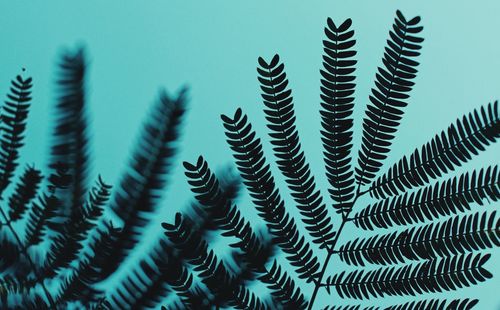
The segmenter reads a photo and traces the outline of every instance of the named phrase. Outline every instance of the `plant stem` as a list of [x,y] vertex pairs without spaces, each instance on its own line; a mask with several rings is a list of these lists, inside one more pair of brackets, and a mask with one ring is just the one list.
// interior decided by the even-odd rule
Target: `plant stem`
[[348,221],[348,217],[357,199],[369,191],[360,192],[360,184],[358,186],[355,197],[352,203],[351,208],[342,218],[342,222],[336,234],[335,238],[327,255],[323,264],[323,266],[318,279],[315,283],[315,287],[308,306],[308,310],[312,310],[312,308],[318,293],[320,287],[322,287],[321,283],[326,272],[327,268],[332,256],[336,252],[334,249],[345,226]]
[[16,240],[16,241],[18,245],[21,250],[21,253],[23,253],[27,259],[38,281],[39,281],[48,301],[52,308],[55,308],[55,304],[53,300],[51,295],[42,280],[36,269],[36,267],[30,256],[27,252],[27,250],[24,246],[18,235],[12,226],[11,221],[0,206],[0,213],[2,216],[6,224]]

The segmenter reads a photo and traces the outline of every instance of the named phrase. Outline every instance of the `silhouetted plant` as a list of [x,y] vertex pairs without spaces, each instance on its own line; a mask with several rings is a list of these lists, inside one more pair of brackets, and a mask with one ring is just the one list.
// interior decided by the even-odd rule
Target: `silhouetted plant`
[[[55,124],[47,174],[30,165],[19,173],[19,151],[22,146],[31,97],[32,79],[21,76],[15,78],[2,111],[0,130],[0,209],[0,307],[19,309],[144,309],[166,304],[169,309],[206,309],[231,307],[241,309],[312,309],[320,291],[330,294],[335,290],[339,297],[363,300],[375,297],[443,292],[477,284],[493,276],[483,266],[490,256],[483,251],[500,245],[499,221],[495,211],[471,210],[498,200],[500,196],[498,167],[492,166],[451,177],[447,175],[495,142],[500,134],[497,103],[486,105],[459,119],[447,129],[384,172],[382,165],[388,154],[413,86],[421,43],[419,17],[408,20],[398,11],[367,108],[356,167],[352,162],[353,118],[355,79],[355,41],[350,19],[338,26],[328,18],[321,76],[321,131],[329,197],[323,196],[306,160],[295,124],[293,100],[283,65],[277,55],[269,61],[259,58],[258,76],[277,167],[283,176],[303,223],[297,223],[289,207],[290,202],[277,186],[261,142],[241,108],[231,116],[222,116],[227,141],[233,153],[239,175],[227,171],[218,178],[202,156],[194,163],[184,162],[185,173],[195,198],[171,223],[162,223],[166,235],[147,237],[151,247],[140,254],[137,246],[145,239],[144,232],[158,208],[176,151],[180,125],[185,112],[186,90],[174,97],[162,91],[146,120],[129,163],[118,184],[112,187],[97,176],[92,186],[90,141],[85,92],[86,65],[83,50],[65,53],[59,65]],[[477,299],[432,299],[423,297],[383,309],[469,309],[478,303]],[[237,203],[242,182],[258,212],[267,227],[261,231],[240,209]],[[330,309],[382,309],[376,306],[336,305],[336,300],[329,300]],[[329,268],[334,256],[353,268]],[[352,225],[358,236],[344,236],[345,225]],[[263,293],[261,284],[266,286],[270,294]],[[361,236],[372,230],[373,236]]]
[[[213,307],[258,308],[312,309],[321,289],[330,294],[335,290],[338,297],[365,300],[373,297],[419,295],[422,299],[387,307],[352,305],[333,305],[327,309],[469,309],[478,303],[478,299],[425,299],[424,294],[455,290],[477,284],[493,276],[483,267],[490,256],[482,251],[500,245],[499,221],[495,211],[477,208],[500,199],[499,170],[495,165],[449,178],[448,174],[465,163],[498,139],[500,132],[497,102],[482,107],[459,119],[444,131],[384,172],[382,168],[402,119],[417,72],[417,59],[423,41],[419,17],[407,20],[398,10],[382,60],[383,66],[378,68],[363,122],[363,130],[356,165],[352,161],[353,119],[356,56],[354,35],[350,18],[338,26],[329,18],[325,30],[323,65],[321,72],[321,133],[329,198],[322,195],[303,152],[297,129],[292,94],[283,64],[277,54],[269,61],[259,58],[258,75],[270,139],[276,162],[293,199],[293,203],[287,201],[276,183],[261,142],[245,114],[239,107],[233,116],[221,115],[226,136],[242,180],[260,216],[266,224],[272,239],[267,241],[255,232],[255,225],[246,220],[233,200],[228,198],[203,157],[184,165],[189,184],[198,201],[222,235],[230,238],[230,246],[238,250],[237,263],[254,275],[246,279],[228,271],[228,264],[224,263],[220,246],[214,251],[203,237],[197,218],[187,214],[178,214],[174,224],[163,224],[171,243],[184,263],[176,268],[193,268],[194,274],[203,280],[203,293]],[[198,299],[184,295],[188,288],[198,286],[184,271],[178,272],[185,279],[178,294],[183,302],[197,309]],[[254,279],[264,283],[270,291],[271,301],[251,289],[255,283]],[[296,205],[308,236],[304,235],[289,208],[290,204]],[[329,263],[335,255],[352,268],[331,267]],[[341,220],[337,227],[327,204],[328,199]],[[346,225],[354,225],[357,235],[343,236]],[[274,254],[282,252],[288,264]],[[364,237],[367,231],[375,231],[372,236]],[[335,304],[337,300],[330,298],[328,303]],[[306,287],[310,287],[312,294],[308,295]],[[369,195],[372,202],[365,203]]]
[[[173,263],[164,259],[164,242],[158,236],[153,250],[144,252],[144,259],[121,279],[116,289],[103,289],[100,283],[111,278],[143,237],[143,232],[151,217],[157,209],[177,147],[178,130],[185,111],[186,90],[173,97],[162,91],[145,123],[137,144],[121,182],[113,189],[98,176],[93,187],[89,181],[91,156],[85,94],[86,65],[83,49],[73,52],[65,52],[60,62],[57,83],[57,100],[48,171],[46,175],[32,166],[27,166],[22,173],[17,171],[19,150],[23,145],[27,117],[31,102],[32,79],[19,75],[14,79],[2,111],[0,130],[0,192],[4,203],[0,208],[2,218],[1,233],[0,282],[0,307],[12,309],[66,309],[72,307],[90,309],[105,309],[128,308],[128,302],[134,297],[134,308],[153,307],[162,301],[167,289],[165,284],[170,274],[162,272]],[[135,270],[148,267],[146,275],[155,281],[147,285],[142,292],[132,290],[130,298],[122,294],[121,287],[131,288]],[[113,211],[119,221],[106,214],[108,208]],[[20,174],[16,185],[9,187],[16,174]]]

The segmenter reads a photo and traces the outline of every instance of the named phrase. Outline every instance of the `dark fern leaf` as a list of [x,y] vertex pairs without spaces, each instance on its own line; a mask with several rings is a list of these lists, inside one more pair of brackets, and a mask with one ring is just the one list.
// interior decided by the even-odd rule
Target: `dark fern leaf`
[[[168,245],[162,239],[159,246],[155,248],[153,253],[148,256],[153,258],[153,264],[156,270],[148,272],[152,281],[149,287],[141,297],[135,301],[132,308],[136,309],[148,307],[153,308],[157,307],[168,295],[173,290],[182,301],[199,305],[201,304],[197,297],[193,296],[191,289],[194,284],[191,272],[182,264],[182,260],[174,255]],[[143,269],[151,268],[151,266],[147,266]]]
[[63,226],[61,220],[60,221],[58,211],[61,210],[62,201],[59,197],[59,193],[67,188],[71,181],[70,176],[66,173],[67,169],[63,166],[58,166],[56,170],[48,176],[48,183],[44,192],[39,195],[37,201],[33,202],[30,211],[29,211],[25,228],[25,240],[24,244],[26,248],[41,242],[49,229],[60,232]]
[[32,166],[28,166],[23,173],[20,178],[13,192],[8,200],[8,204],[10,209],[9,214],[10,221],[16,221],[22,218],[32,200],[33,200],[38,193],[39,186],[43,178],[41,172],[33,167]]
[[25,246],[27,247],[39,244],[43,239],[46,234],[47,228],[49,225],[49,221],[56,216],[56,213],[60,206],[60,202],[55,195],[43,193],[39,198],[37,202],[33,203],[30,211],[28,217],[26,225]]
[[427,310],[431,309],[436,310],[470,310],[478,303],[478,299],[456,299],[449,302],[446,300],[431,299],[427,300],[412,301],[405,303],[382,308],[373,306],[367,307],[362,307],[361,305],[349,306],[333,306],[324,308],[324,310],[390,310]]
[[376,87],[372,88],[371,103],[367,106],[366,115],[363,122],[362,146],[359,152],[358,165],[356,169],[356,180],[359,186],[368,184],[375,176],[382,166],[382,161],[386,158],[398,127],[404,113],[403,108],[407,106],[408,94],[415,83],[411,81],[416,77],[418,62],[413,59],[420,54],[422,38],[417,36],[423,28],[419,26],[420,16],[407,21],[400,11],[397,11],[397,16],[393,25],[383,58],[384,68],[379,67],[375,82]]
[[89,137],[85,95],[86,60],[84,50],[80,48],[73,52],[67,51],[63,54],[59,63],[59,70],[57,80],[57,102],[55,112],[56,116],[49,166],[54,170],[63,165],[71,177],[71,182],[65,193],[60,197],[64,205],[60,213],[67,218],[83,206],[89,186],[88,182],[89,164]]
[[[209,297],[207,293],[199,284],[192,282],[191,288],[185,289],[179,294],[179,290],[176,290],[179,296],[184,307],[180,309],[190,309],[194,310],[199,309],[205,309],[209,308],[212,303],[210,296]],[[176,304],[171,304],[168,309],[175,309]],[[175,289],[177,287],[171,286]]]
[[247,255],[245,256],[257,272],[264,272],[267,261],[265,258],[270,256],[264,252],[271,252],[272,250],[262,244],[250,225],[241,215],[236,205],[233,205],[233,201],[221,189],[217,177],[213,174],[205,160],[200,156],[197,161],[196,166],[184,161],[185,172],[192,191],[198,201],[206,210],[206,216],[210,218],[214,222],[218,229],[223,230],[223,236],[235,236],[239,241],[230,245],[240,249]]
[[[148,259],[153,263],[142,262],[142,271],[152,281],[145,286],[147,288],[140,298],[136,299],[132,305],[131,309],[156,308],[168,295],[173,289],[179,296],[188,297],[190,288],[193,283],[193,279],[192,275],[186,267],[182,264],[182,260],[175,256],[164,240],[160,240],[159,245],[154,248],[152,252],[147,255]],[[138,293],[133,291],[128,293],[132,293],[136,294]]]
[[274,260],[272,265],[267,273],[263,274],[260,278],[260,280],[267,284],[274,299],[282,305],[284,309],[306,309],[308,305],[308,300],[304,297],[300,288],[289,274],[284,270],[280,266],[276,260]]
[[3,106],[1,118],[0,129],[0,196],[9,184],[12,177],[18,165],[19,149],[23,146],[24,134],[26,127],[26,123],[31,103],[31,99],[32,77],[24,78],[19,74],[15,79],[11,81],[10,93],[7,95],[7,99]]
[[338,212],[347,212],[352,206],[352,200],[354,196],[354,183],[353,172],[351,168],[352,131],[353,121],[352,116],[354,103],[355,76],[354,76],[356,60],[352,59],[357,53],[353,48],[356,42],[353,38],[355,31],[350,29],[352,22],[350,18],[337,27],[332,19],[328,18],[325,30],[326,38],[323,42],[323,68],[320,72],[322,77],[321,82],[321,122],[322,128],[321,132],[324,151],[324,158],[327,178],[330,185],[329,193]]
[[62,287],[57,296],[57,302],[62,304],[74,300],[82,300],[87,302],[100,301],[102,297],[102,292],[95,287],[95,284],[102,281],[106,277],[104,272],[108,262],[114,254],[113,249],[114,242],[118,237],[120,230],[116,228],[110,223],[103,223],[104,227],[97,230],[97,234],[89,243],[89,252],[84,254],[77,267],[70,276],[66,278]]
[[269,307],[244,286],[234,281],[223,262],[220,261],[212,250],[209,250],[206,241],[202,240],[199,233],[193,230],[193,225],[192,220],[188,219],[177,213],[174,225],[163,223],[162,225],[165,229],[165,233],[172,243],[180,252],[183,258],[193,265],[195,271],[198,271],[203,282],[217,298],[213,301],[218,307],[229,306],[239,309],[266,309]]
[[500,246],[500,219],[496,219],[496,211],[489,214],[485,212],[461,216],[455,216],[443,222],[432,223],[424,226],[417,226],[383,235],[378,235],[368,238],[357,238],[342,245],[338,252],[340,259],[349,264],[364,266],[364,261],[373,264],[392,264],[403,263],[409,260],[417,261],[446,256],[451,256]]
[[495,142],[500,136],[500,123],[498,109],[498,102],[482,107],[456,121],[455,125],[451,124],[447,130],[437,135],[429,142],[414,151],[409,159],[405,156],[395,164],[384,174],[375,180],[370,188],[371,195],[377,198],[383,198],[397,194],[402,191],[427,184],[432,179],[437,178],[461,165],[471,159],[473,155],[477,155],[480,151],[484,151],[485,147]]
[[111,203],[111,208],[114,212],[123,222],[123,229],[115,247],[116,252],[108,267],[108,273],[112,273],[119,265],[140,240],[142,230],[149,222],[151,215],[156,209],[162,193],[166,185],[166,180],[171,165],[172,159],[176,152],[177,141],[179,134],[178,130],[185,111],[186,92],[184,88],[176,98],[172,98],[165,92],[161,92],[159,98],[143,128],[138,144],[132,155],[131,162],[116,190]]
[[293,219],[286,211],[284,203],[275,184],[274,180],[264,156],[262,146],[246,117],[239,108],[233,118],[223,115],[222,118],[226,132],[227,141],[231,148],[239,171],[260,215],[266,222],[271,232],[274,236],[274,241],[287,254],[287,258],[294,267],[301,278],[312,281],[318,277],[319,263],[306,240],[301,236]]
[[73,261],[78,257],[83,247],[83,243],[86,239],[91,229],[96,225],[97,221],[102,215],[104,210],[104,206],[107,202],[110,196],[111,186],[104,183],[99,175],[96,185],[89,191],[87,200],[83,207],[78,208],[72,215],[72,220],[67,222],[63,225],[62,232],[54,237],[50,248],[47,253],[47,257],[44,268],[44,274],[50,276],[55,276],[58,271],[62,268],[66,268]]
[[486,201],[496,201],[500,199],[500,172],[497,165],[469,173],[466,173],[454,178],[428,186],[412,193],[405,193],[401,195],[385,199],[368,206],[357,213],[352,219],[357,227],[367,230],[372,230],[375,228],[384,228],[391,227],[395,225],[404,225],[436,219],[440,217],[469,210],[472,203],[476,203],[482,206]]
[[262,96],[265,107],[264,111],[268,122],[267,126],[270,130],[271,143],[277,160],[277,164],[285,179],[303,219],[306,228],[311,235],[315,243],[319,244],[321,248],[329,248],[334,237],[333,226],[320,192],[316,188],[316,183],[301,147],[295,123],[295,116],[292,93],[288,87],[288,81],[284,68],[284,64],[280,62],[279,56],[275,55],[269,63],[262,58],[258,60],[260,67],[258,69],[260,85],[262,92]]
[[409,295],[413,296],[424,293],[438,292],[455,290],[482,282],[492,277],[492,276],[483,266],[489,258],[490,254],[483,255],[479,254],[475,255],[471,254],[466,255],[462,255],[437,259],[427,260],[418,264],[410,265],[406,265],[402,267],[387,267],[369,271],[357,270],[348,273],[343,272],[327,279],[326,285],[329,291],[331,286],[334,286],[337,292],[342,298],[369,299],[370,297],[399,296]]
[[[145,294],[152,283],[151,277],[155,274],[155,270],[146,260],[142,260],[139,265],[129,271],[124,280],[122,280],[118,287],[112,295],[110,299],[114,308],[121,309],[141,309],[140,304],[138,304],[138,300]],[[144,300],[143,300],[143,302],[149,302]]]
[[429,300],[424,300],[408,302],[407,303],[391,306],[384,308],[384,310],[424,310],[428,309],[443,310],[470,310],[478,303],[478,299],[456,299],[449,302],[446,300],[431,299]]
[[379,310],[379,308],[373,307],[363,307],[360,305],[349,305],[347,306],[334,306],[326,307],[322,310]]
[[206,161],[200,155],[195,166],[185,161],[184,165],[191,189],[200,204],[204,206],[208,212],[206,216],[213,220],[220,229],[224,231],[223,236],[235,236],[239,241],[231,246],[241,249],[243,255],[250,268],[260,274],[259,279],[266,283],[275,299],[281,303],[286,307],[291,307],[295,309],[302,309],[306,308],[307,304],[303,295],[297,288],[295,282],[278,266],[276,261],[273,262],[273,266],[270,270],[266,266],[269,257],[273,255],[272,248],[262,242],[253,231],[250,224],[241,215],[236,205],[232,205],[232,199],[221,188],[216,175],[212,173]]

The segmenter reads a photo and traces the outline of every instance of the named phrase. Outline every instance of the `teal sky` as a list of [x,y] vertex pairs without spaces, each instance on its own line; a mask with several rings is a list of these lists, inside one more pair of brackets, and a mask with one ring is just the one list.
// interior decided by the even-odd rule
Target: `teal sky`
[[[355,142],[359,142],[361,121],[377,66],[381,65],[383,50],[397,8],[410,18],[419,14],[423,21],[425,39],[419,72],[406,115],[386,166],[423,144],[457,118],[475,108],[500,98],[500,1],[381,1],[297,0],[249,1],[222,0],[200,1],[187,0],[111,1],[88,0],[84,1],[18,1],[0,1],[0,92],[5,95],[9,81],[25,67],[34,80],[34,102],[29,121],[27,145],[22,152],[23,161],[44,167],[51,126],[51,111],[54,100],[54,70],[57,57],[63,48],[84,44],[91,59],[90,74],[88,79],[95,173],[100,173],[110,183],[115,182],[126,163],[138,129],[158,91],[163,86],[173,93],[183,85],[190,86],[190,109],[184,129],[179,160],[193,161],[202,153],[214,169],[233,160],[225,141],[219,114],[231,114],[240,106],[248,114],[260,136],[265,139],[267,134],[256,75],[257,58],[261,56],[269,58],[278,52],[285,64],[295,100],[299,131],[305,152],[324,194],[326,190],[319,133],[319,70],[321,63],[323,30],[327,16],[339,23],[352,17],[357,41],[358,60],[355,117]],[[460,292],[465,296],[482,299],[478,309],[500,309],[500,298],[497,293],[500,284],[499,249],[487,266],[497,275],[487,283]],[[171,220],[173,213],[183,206],[190,196],[181,168],[172,174],[172,183],[157,221]],[[500,146],[496,145],[467,165],[468,170],[499,163]],[[334,298],[323,295],[320,303],[327,304]],[[151,233],[159,226],[153,225]]]

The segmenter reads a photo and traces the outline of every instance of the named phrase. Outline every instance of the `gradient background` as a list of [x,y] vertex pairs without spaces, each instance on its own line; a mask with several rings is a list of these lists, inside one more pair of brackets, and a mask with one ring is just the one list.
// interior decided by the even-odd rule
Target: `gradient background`
[[[358,59],[355,117],[355,142],[359,141],[361,120],[377,67],[381,62],[386,39],[397,8],[409,18],[419,14],[423,19],[425,40],[419,73],[409,106],[386,167],[428,140],[458,117],[474,108],[500,98],[500,17],[500,1],[315,1],[274,0],[270,1],[177,1],[161,0],[139,1],[1,1],[0,6],[0,91],[5,94],[11,79],[25,67],[34,80],[34,104],[30,115],[27,143],[21,154],[23,160],[41,167],[45,165],[51,127],[51,111],[54,100],[54,65],[62,48],[84,44],[91,59],[90,75],[88,80],[90,111],[92,118],[94,169],[109,183],[115,182],[126,163],[138,129],[159,88],[164,86],[173,92],[183,85],[189,85],[191,101],[178,160],[193,161],[202,153],[214,169],[233,160],[225,141],[219,115],[223,113],[232,114],[237,107],[242,107],[249,116],[260,136],[267,139],[255,68],[258,55],[269,58],[277,52],[285,63],[295,100],[298,127],[305,152],[322,191],[326,195],[319,131],[319,70],[321,63],[323,30],[327,16],[339,23],[350,16],[356,32]],[[190,195],[180,164],[176,167],[161,210],[152,225],[150,235],[158,231],[158,222],[172,219],[175,212],[184,206]],[[497,276],[490,281],[460,292],[461,296],[474,297],[482,300],[477,309],[500,309],[500,283],[499,250],[495,249],[487,267]],[[465,166],[470,169],[499,163],[500,145],[496,145]],[[335,294],[330,297],[323,295],[316,305],[339,301]],[[242,196],[242,205],[248,210],[249,218],[254,219],[247,196]],[[391,302],[406,302],[407,298],[395,298]],[[370,300],[366,304],[379,305],[380,300]]]

